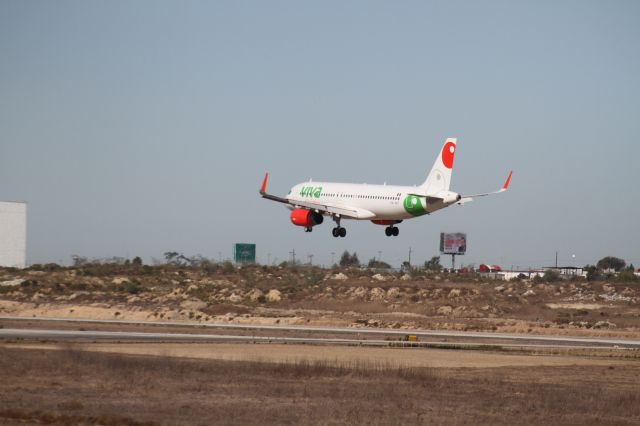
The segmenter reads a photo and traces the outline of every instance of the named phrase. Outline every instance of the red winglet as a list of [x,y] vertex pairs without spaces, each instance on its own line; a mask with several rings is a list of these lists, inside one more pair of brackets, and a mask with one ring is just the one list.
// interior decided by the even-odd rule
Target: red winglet
[[508,176],[503,186],[504,191],[505,190],[508,189],[512,175],[512,171],[510,171]]
[[266,188],[268,177],[268,171],[265,175],[265,176],[260,189],[260,194],[264,194],[266,192]]

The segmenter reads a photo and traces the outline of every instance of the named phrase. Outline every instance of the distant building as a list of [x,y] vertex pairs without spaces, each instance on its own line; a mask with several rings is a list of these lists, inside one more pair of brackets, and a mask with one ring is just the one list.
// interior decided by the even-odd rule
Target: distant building
[[569,279],[573,277],[586,277],[586,271],[581,267],[564,266],[560,267],[547,267],[535,269],[503,271],[497,272],[497,279],[502,279],[509,280],[515,278],[522,278],[531,279],[537,277],[543,277],[546,271],[551,271],[555,272],[563,279]]
[[576,277],[586,277],[586,272],[583,267],[567,266],[560,266],[556,267],[548,267],[544,269],[557,272],[560,276],[565,278]]
[[18,202],[8,202],[0,201],[0,266],[24,268],[26,265],[26,247],[27,225],[27,216],[26,218],[27,207],[26,203]]
[[495,274],[499,276],[499,279],[510,280],[516,278],[534,279],[537,276],[541,277],[544,275],[544,271],[538,270],[514,270],[510,271],[503,271]]

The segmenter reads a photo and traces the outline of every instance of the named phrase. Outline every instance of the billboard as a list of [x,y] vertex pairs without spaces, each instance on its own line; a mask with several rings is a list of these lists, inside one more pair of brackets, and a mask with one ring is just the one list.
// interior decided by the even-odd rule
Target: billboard
[[26,250],[27,216],[26,218],[27,207],[26,203],[18,202],[4,202],[0,201],[0,266],[22,268],[26,266]]
[[242,264],[252,263],[256,262],[256,244],[235,243],[233,247],[233,254],[234,262]]
[[465,233],[440,233],[440,252],[443,254],[452,254],[461,255],[465,254],[467,245],[467,237]]

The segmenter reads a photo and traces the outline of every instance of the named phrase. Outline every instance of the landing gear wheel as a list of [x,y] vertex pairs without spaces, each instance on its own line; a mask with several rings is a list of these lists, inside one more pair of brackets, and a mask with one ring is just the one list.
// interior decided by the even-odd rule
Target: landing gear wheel
[[388,238],[389,237],[392,235],[392,231],[393,232],[391,227],[386,227],[385,230],[385,234]]
[[310,227],[306,228],[305,227],[305,232],[312,232],[312,228]]
[[394,237],[399,235],[399,228],[397,227],[393,227],[392,230],[392,234]]
[[332,230],[332,235],[335,237],[345,237],[346,235],[346,229],[340,226],[340,222],[341,218],[340,215],[335,215],[334,214],[333,219],[336,223],[337,226]]

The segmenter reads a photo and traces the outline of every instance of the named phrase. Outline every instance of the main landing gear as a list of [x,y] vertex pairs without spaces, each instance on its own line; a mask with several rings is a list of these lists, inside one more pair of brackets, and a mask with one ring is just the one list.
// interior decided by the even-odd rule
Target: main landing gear
[[337,226],[332,229],[332,233],[333,237],[345,237],[347,232],[346,233],[346,228],[340,226],[340,216],[334,216],[334,221],[336,222]]
[[389,237],[391,236],[395,236],[394,237],[399,235],[399,228],[391,225],[385,228],[385,235]]
[[339,227],[332,228],[332,235],[335,237],[345,237],[346,235],[346,228],[337,226]]

